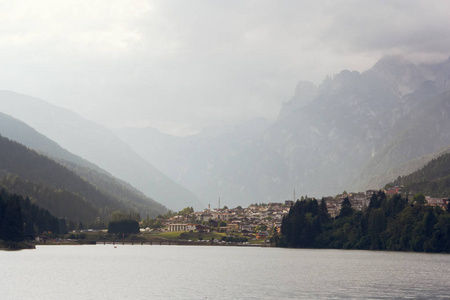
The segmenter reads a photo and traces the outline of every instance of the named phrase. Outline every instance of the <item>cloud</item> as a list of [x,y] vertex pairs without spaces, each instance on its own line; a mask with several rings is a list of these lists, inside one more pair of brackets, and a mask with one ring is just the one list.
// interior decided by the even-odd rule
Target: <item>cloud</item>
[[111,127],[126,126],[154,126],[163,131],[181,134],[196,132],[207,126],[236,122],[253,117],[276,118],[282,102],[290,98],[298,80],[309,80],[319,84],[326,75],[331,75],[345,68],[363,71],[372,66],[382,55],[401,53],[416,60],[431,61],[446,59],[449,55],[450,5],[445,1],[282,1],[143,1],[139,0],[127,1],[17,1],[0,1],[0,77],[2,88],[32,95],[71,109],[91,119]]
[[332,40],[332,44],[342,42],[342,48],[349,52],[368,52],[390,54],[397,54],[401,53],[406,56],[415,56],[418,60],[417,54],[425,54],[423,60],[440,60],[449,56],[450,41],[444,37],[450,33],[449,25],[450,15],[450,4],[446,1],[371,1],[348,1],[345,6],[335,5],[332,24],[323,34],[322,39]]

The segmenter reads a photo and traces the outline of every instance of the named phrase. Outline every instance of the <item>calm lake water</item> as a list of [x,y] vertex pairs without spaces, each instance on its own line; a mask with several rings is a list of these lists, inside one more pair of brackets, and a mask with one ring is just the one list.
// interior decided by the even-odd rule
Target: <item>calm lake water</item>
[[36,250],[26,250],[15,252],[0,251],[0,278],[1,286],[0,299],[230,299],[406,299],[450,299],[450,254],[430,254],[363,251],[284,249],[270,248],[238,247],[119,245],[115,248],[111,245],[91,246],[38,246]]

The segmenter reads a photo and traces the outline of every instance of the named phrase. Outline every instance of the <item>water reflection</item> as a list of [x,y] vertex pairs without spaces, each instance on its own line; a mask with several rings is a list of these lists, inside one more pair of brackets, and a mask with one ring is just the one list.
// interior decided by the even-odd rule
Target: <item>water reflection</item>
[[95,246],[41,246],[36,249],[16,252],[0,252],[2,292],[2,299],[101,299],[105,298],[158,299],[335,299],[363,298],[380,299],[405,298],[448,298],[448,283],[450,279],[450,256],[443,254],[430,254],[360,251],[280,249],[270,248],[183,246],[125,246],[99,245]]

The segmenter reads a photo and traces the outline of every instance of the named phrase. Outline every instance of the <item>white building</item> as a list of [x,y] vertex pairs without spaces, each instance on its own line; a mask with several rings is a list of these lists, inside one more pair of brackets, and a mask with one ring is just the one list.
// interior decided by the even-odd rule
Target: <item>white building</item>
[[196,225],[194,224],[169,224],[168,227],[169,225],[168,231],[172,232],[175,231],[192,231],[196,230]]

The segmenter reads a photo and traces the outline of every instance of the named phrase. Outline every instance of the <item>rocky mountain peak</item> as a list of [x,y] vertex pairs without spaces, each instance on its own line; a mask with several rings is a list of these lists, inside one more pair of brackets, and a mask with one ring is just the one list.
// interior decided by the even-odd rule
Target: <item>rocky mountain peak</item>
[[304,81],[299,81],[295,89],[295,93],[293,97],[283,104],[280,114],[280,118],[283,118],[291,112],[299,109],[306,106],[308,104],[317,96],[318,90],[317,86],[310,82]]
[[435,82],[437,87],[441,92],[450,90],[450,56],[449,59],[446,61],[440,64],[436,75]]
[[373,79],[381,82],[390,88],[393,93],[398,97],[402,97],[407,94],[411,93],[421,84],[428,79],[422,71],[414,64],[401,56],[386,56],[378,61],[373,67],[364,73],[367,76]]

